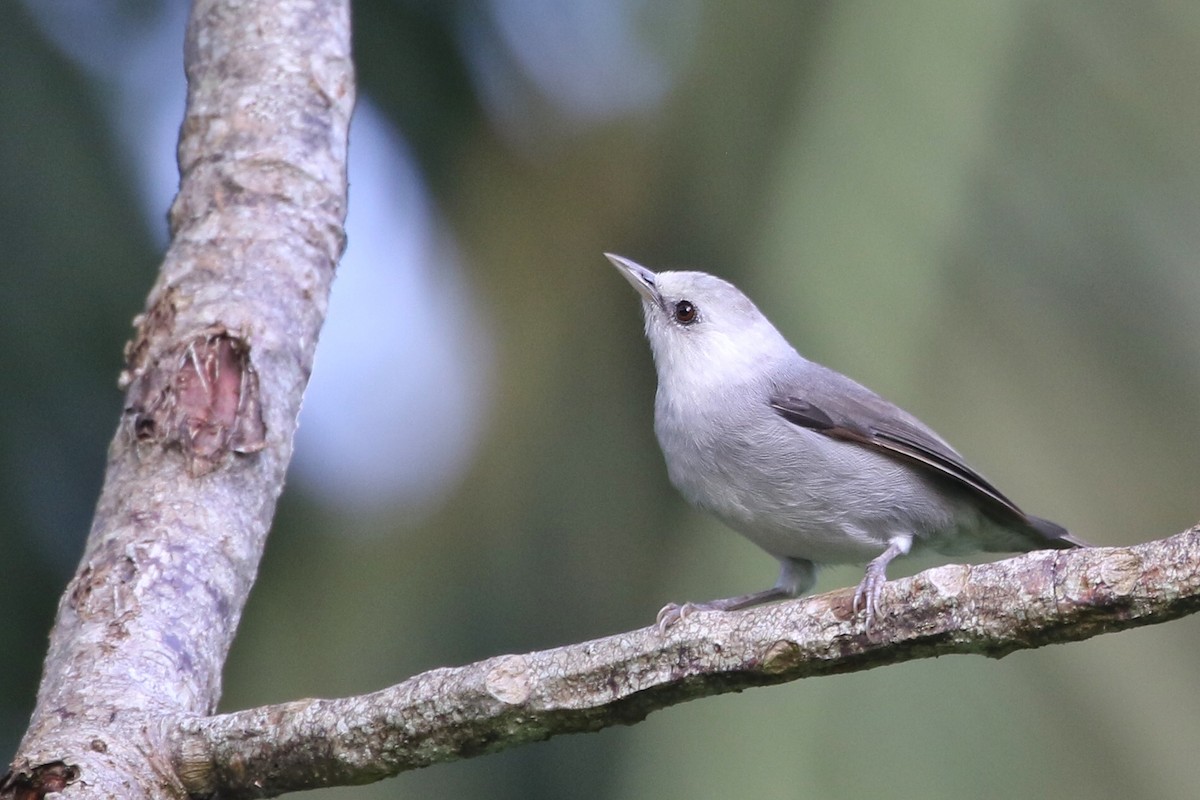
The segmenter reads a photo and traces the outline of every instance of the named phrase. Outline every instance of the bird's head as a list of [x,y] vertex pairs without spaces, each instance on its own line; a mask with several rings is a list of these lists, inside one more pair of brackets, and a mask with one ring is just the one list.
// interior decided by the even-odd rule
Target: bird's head
[[795,351],[747,296],[727,281],[705,273],[692,271],[665,271],[656,273],[626,258],[604,254],[641,296],[647,335],[661,382],[668,380],[740,382],[754,380],[770,362],[794,356]]

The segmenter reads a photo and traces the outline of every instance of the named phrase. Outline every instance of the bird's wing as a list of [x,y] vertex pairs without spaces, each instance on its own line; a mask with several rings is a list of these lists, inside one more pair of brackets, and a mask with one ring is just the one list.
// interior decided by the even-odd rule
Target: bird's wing
[[903,411],[857,384],[853,384],[854,391],[839,395],[836,404],[811,397],[807,399],[791,392],[777,394],[771,398],[771,407],[788,422],[819,432],[831,438],[855,443],[928,470],[968,490],[1004,516],[1030,526],[1031,520],[1021,509],[966,463],[959,454],[933,433]]

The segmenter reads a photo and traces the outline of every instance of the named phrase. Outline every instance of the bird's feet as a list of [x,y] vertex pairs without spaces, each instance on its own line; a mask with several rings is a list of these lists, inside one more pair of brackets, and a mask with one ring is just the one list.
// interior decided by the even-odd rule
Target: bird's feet
[[867,567],[864,577],[855,590],[853,602],[853,609],[856,614],[862,610],[865,614],[865,628],[869,631],[873,626],[879,607],[879,603],[882,589],[887,580],[885,571],[886,563],[879,563],[873,560]]
[[656,625],[660,634],[681,620],[697,612],[719,611],[723,612],[743,609],[793,596],[796,592],[788,585],[777,585],[769,589],[738,596],[704,602],[686,602],[682,604],[670,603],[661,609],[656,618]]
[[887,582],[886,573],[887,565],[897,556],[906,554],[911,550],[912,536],[893,536],[884,552],[868,563],[864,577],[854,592],[853,609],[856,614],[860,610],[865,611],[865,629],[869,632],[873,626],[879,607],[879,602],[883,586]]
[[698,611],[724,610],[712,603],[700,603],[686,602],[682,604],[668,603],[658,613],[656,619],[656,626],[660,635],[664,634],[670,627],[694,613]]

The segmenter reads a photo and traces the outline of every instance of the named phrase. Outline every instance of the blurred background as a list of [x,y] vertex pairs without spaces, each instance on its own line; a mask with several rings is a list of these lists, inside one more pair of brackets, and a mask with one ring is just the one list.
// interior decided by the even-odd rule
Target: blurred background
[[[739,283],[805,354],[851,375],[925,419],[1020,504],[1100,544],[1129,544],[1175,534],[1200,518],[1200,79],[1200,6],[1181,3],[879,3],[598,0],[355,1],[360,98],[352,133],[349,239],[301,422],[295,465],[229,667],[223,708],[371,691],[430,668],[597,637],[648,624],[665,601],[722,597],[770,585],[775,562],[715,522],[687,509],[668,484],[651,428],[654,375],[635,295],[600,255],[612,250],[655,268],[698,267]],[[186,8],[174,0],[0,0],[0,387],[0,625],[0,750],[9,758],[30,714],[54,605],[79,556],[122,400],[115,386],[131,318],[141,309],[165,244],[165,213],[177,183],[173,152],[184,99],[181,47]],[[1198,618],[1003,658],[950,657],[714,698],[658,713],[644,723],[410,773],[373,786],[312,794],[317,798],[958,797],[1194,798],[1200,726]],[[860,569],[824,571],[820,591],[857,583]],[[910,559],[892,577],[941,562]]]

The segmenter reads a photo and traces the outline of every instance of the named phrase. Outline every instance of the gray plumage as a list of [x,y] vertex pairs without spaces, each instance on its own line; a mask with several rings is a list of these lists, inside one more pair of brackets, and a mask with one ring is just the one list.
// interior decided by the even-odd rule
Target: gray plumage
[[742,292],[722,279],[700,272],[653,272],[623,257],[605,254],[641,295],[647,334],[658,376],[654,426],[671,480],[688,501],[713,514],[779,560],[783,568],[775,587],[735,598],[665,607],[658,615],[660,630],[696,610],[732,610],[804,593],[814,585],[817,564],[868,563],[865,577],[856,590],[854,607],[865,611],[867,627],[873,624],[888,562],[918,546],[949,555],[978,551],[1009,552],[1083,545],[1054,523],[1026,514],[966,463],[952,447],[919,420],[844,375],[803,358]]

